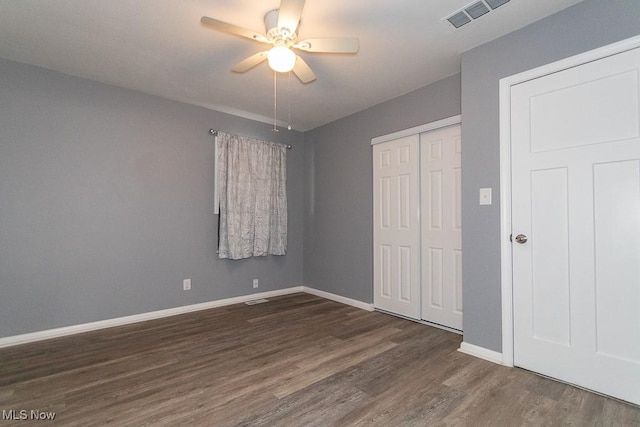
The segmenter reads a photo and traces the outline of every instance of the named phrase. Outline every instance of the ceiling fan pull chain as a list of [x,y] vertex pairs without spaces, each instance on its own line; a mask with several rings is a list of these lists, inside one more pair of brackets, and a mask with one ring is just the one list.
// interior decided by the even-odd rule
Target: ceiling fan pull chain
[[291,120],[291,72],[288,72],[287,90],[288,100],[288,125],[287,129],[292,131]]
[[275,71],[273,72],[274,78],[274,105],[273,103],[274,111],[274,116],[273,127],[272,131],[274,132],[278,132],[277,125],[276,127],[277,101],[277,72]]

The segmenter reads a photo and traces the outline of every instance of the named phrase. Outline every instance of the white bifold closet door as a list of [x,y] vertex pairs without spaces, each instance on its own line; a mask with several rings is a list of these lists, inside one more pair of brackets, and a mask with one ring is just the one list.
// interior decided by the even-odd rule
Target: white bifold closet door
[[420,319],[420,235],[419,214],[420,202],[419,159],[419,135],[413,135],[373,146],[374,226],[374,304],[376,308],[416,319]]
[[422,311],[422,319],[458,330],[462,330],[462,237],[461,204],[461,125],[456,125],[421,134],[421,195]]
[[462,331],[461,230],[461,128],[459,124],[376,144],[373,149],[374,223],[374,304],[376,308],[415,319],[424,320]]
[[640,405],[640,49],[635,49],[515,85],[511,88],[513,277],[514,337],[514,361],[516,365]]

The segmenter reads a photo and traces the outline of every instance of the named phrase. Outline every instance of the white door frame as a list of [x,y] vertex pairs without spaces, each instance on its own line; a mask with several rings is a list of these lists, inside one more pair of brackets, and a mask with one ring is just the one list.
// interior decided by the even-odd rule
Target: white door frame
[[502,310],[502,365],[514,366],[514,336],[513,313],[512,244],[509,239],[512,232],[511,225],[511,131],[510,119],[511,107],[510,101],[511,86],[577,66],[640,47],[640,35],[622,41],[530,70],[501,79],[499,83],[500,145],[500,203],[501,245],[501,288]]

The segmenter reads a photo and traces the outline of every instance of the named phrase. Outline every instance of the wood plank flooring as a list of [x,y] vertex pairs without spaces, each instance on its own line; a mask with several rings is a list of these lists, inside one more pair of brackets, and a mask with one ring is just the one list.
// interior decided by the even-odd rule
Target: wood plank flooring
[[6,418],[10,411],[32,410],[56,412],[55,421],[0,420],[0,425],[130,426],[153,425],[250,426],[529,426],[541,425],[604,426],[640,426],[640,408],[629,405],[541,377],[522,370],[503,367],[457,352],[461,336],[377,312],[367,312],[304,293],[270,299],[269,303],[250,306],[241,304],[14,347],[0,350],[0,407]]

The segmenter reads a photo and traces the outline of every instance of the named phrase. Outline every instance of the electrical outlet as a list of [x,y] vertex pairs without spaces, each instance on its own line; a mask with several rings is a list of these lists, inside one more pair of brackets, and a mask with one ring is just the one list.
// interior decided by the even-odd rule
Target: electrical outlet
[[191,279],[184,279],[183,282],[183,290],[190,290],[191,288]]
[[253,279],[253,288],[255,289],[259,287],[259,279]]

